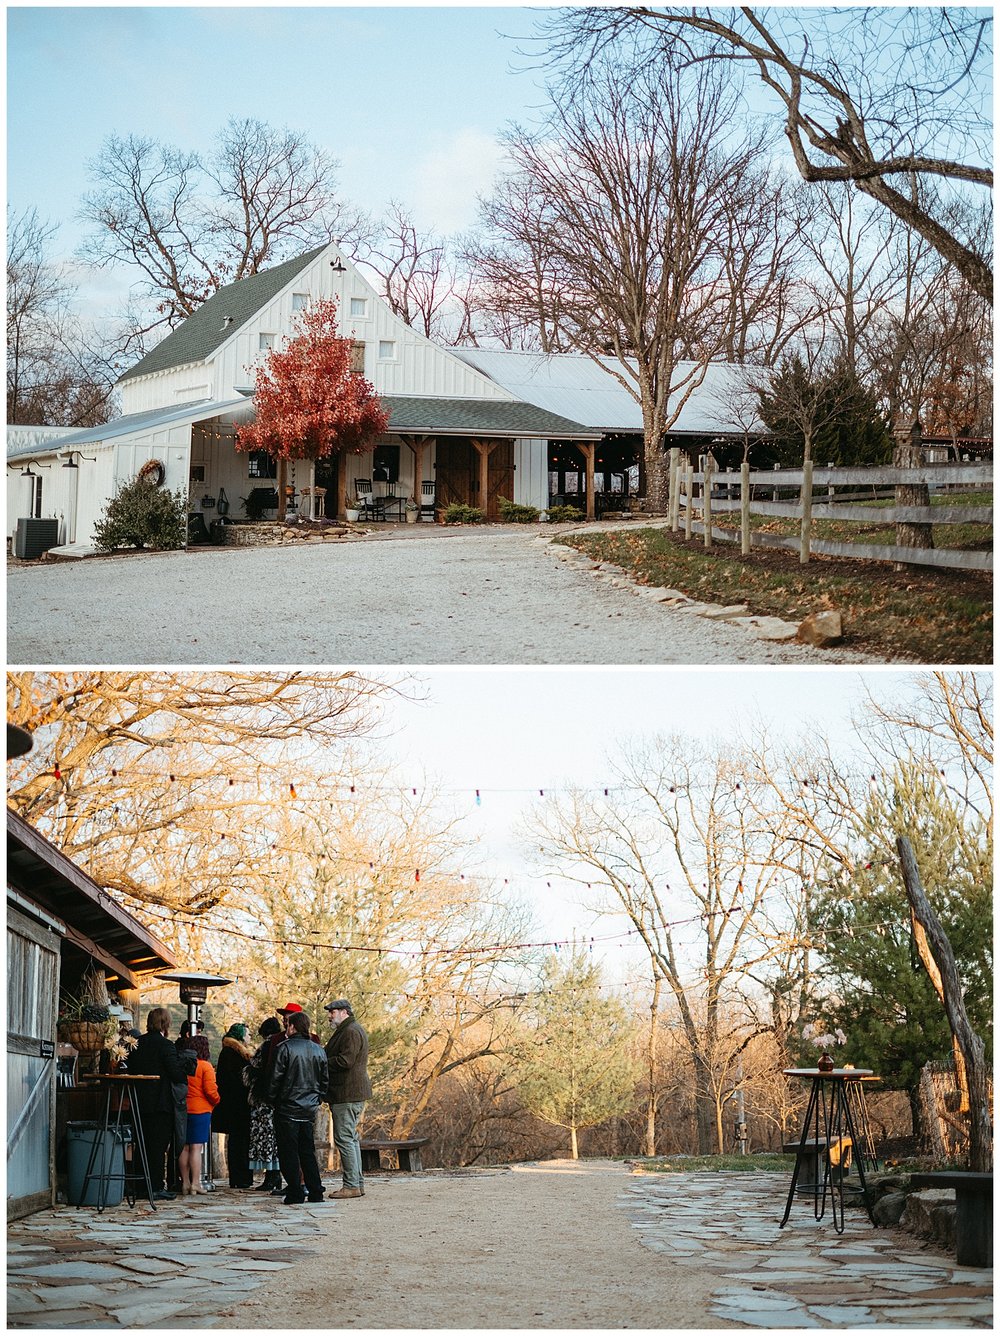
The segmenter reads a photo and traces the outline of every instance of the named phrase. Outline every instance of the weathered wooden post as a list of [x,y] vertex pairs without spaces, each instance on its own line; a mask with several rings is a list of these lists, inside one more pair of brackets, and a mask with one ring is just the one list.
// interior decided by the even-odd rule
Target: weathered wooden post
[[669,454],[670,460],[670,490],[668,516],[669,529],[673,532],[677,531],[679,520],[679,508],[680,452],[679,447],[671,447]]
[[749,555],[751,550],[750,517],[750,486],[749,482],[750,472],[749,462],[745,459],[741,465],[740,475],[741,499],[741,553],[745,556]]
[[686,539],[691,539],[693,530],[693,465],[690,457],[686,459],[685,480],[685,519],[684,530]]
[[813,463],[811,459],[806,459],[803,464],[801,492],[800,497],[802,513],[800,527],[800,564],[807,564],[810,559],[810,543],[812,520]]
[[703,476],[703,493],[702,516],[704,531],[704,545],[706,549],[712,547],[712,522],[711,499],[712,475],[714,461],[712,455],[708,453],[705,457]]

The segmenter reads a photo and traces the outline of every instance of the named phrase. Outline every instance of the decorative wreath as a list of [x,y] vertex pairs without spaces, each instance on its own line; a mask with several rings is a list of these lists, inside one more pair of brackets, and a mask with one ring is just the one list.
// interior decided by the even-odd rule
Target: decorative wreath
[[138,477],[148,482],[153,486],[158,486],[162,484],[165,478],[165,466],[160,460],[151,459],[142,465],[138,473]]

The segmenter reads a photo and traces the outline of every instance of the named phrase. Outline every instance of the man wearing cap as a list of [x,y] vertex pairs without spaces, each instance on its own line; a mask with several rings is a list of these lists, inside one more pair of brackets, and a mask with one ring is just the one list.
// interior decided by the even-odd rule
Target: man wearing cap
[[367,1070],[369,1043],[367,1033],[354,1016],[350,1001],[341,998],[324,1005],[334,1030],[326,1046],[329,1076],[326,1098],[331,1107],[335,1144],[340,1156],[343,1176],[343,1187],[329,1195],[335,1199],[356,1198],[364,1196],[360,1145],[357,1128],[366,1101],[373,1093]]
[[285,1041],[276,1047],[273,1067],[268,1084],[267,1098],[274,1111],[274,1126],[280,1168],[287,1185],[283,1200],[285,1204],[301,1204],[305,1199],[302,1180],[310,1202],[324,1201],[324,1191],[315,1151],[314,1118],[328,1084],[328,1063],[323,1049],[311,1039],[309,1016],[299,1008],[294,1011],[288,1008],[285,1015]]

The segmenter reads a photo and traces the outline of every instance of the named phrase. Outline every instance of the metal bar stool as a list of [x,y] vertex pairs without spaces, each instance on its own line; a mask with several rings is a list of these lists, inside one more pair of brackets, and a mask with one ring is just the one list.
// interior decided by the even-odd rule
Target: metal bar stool
[[[108,1183],[122,1180],[125,1198],[131,1208],[136,1202],[135,1182],[141,1177],[135,1172],[134,1158],[131,1173],[125,1163],[121,1175],[111,1173],[112,1142],[116,1137],[124,1142],[122,1133],[123,1113],[127,1113],[133,1135],[132,1144],[137,1150],[147,1197],[151,1207],[155,1209],[140,1109],[137,1097],[138,1087],[142,1082],[159,1081],[159,1076],[120,1073],[90,1076],[88,1080],[103,1084],[105,1091],[103,1114],[94,1138],[82,1184],[80,1205],[85,1204],[89,1185],[96,1179],[98,1187],[97,1213],[102,1213],[107,1204]],[[116,1089],[119,1096],[112,1121],[112,1101]],[[100,1153],[100,1169],[95,1168]]]

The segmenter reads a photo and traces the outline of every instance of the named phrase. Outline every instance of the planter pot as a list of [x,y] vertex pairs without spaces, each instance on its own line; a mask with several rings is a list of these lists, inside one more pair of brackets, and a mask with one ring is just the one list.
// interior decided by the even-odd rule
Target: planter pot
[[416,523],[419,512],[408,510],[404,512],[406,522],[410,524]]
[[346,517],[347,521],[353,523],[358,521],[360,517],[360,511],[358,510],[350,508],[346,510]]
[[103,1049],[106,1036],[106,1027],[104,1023],[78,1020],[59,1022],[58,1034],[61,1041],[70,1044],[81,1053],[97,1053]]

